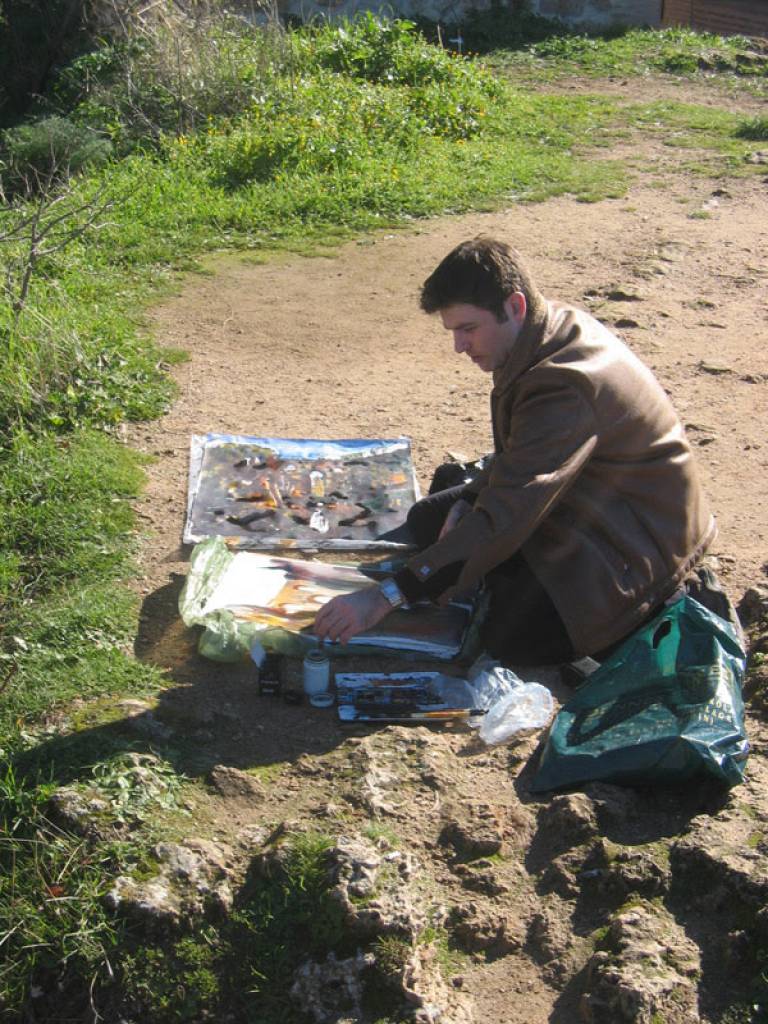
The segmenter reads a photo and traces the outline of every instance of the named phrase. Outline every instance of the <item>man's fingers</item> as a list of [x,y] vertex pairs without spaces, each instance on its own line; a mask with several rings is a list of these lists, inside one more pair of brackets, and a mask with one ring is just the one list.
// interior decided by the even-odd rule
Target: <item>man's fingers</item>
[[315,619],[313,627],[315,634],[323,638],[330,637],[336,627],[337,617],[335,610],[326,605],[318,614]]
[[320,610],[315,619],[313,630],[318,637],[335,641],[340,640],[344,643],[354,632],[354,625],[350,620],[350,609],[337,599],[333,599]]
[[[336,597],[329,602],[318,611],[313,626],[313,631],[318,637],[346,644],[351,638],[381,619],[388,608],[376,587],[372,586],[354,594]],[[377,600],[382,600],[384,608],[377,607]]]

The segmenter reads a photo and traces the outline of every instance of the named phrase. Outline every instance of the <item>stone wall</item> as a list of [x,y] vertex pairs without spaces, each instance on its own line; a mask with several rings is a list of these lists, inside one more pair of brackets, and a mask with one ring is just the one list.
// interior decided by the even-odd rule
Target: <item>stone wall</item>
[[660,23],[662,0],[533,0],[531,7],[535,12],[547,17],[558,18],[575,27],[585,27],[604,28],[618,24],[624,25],[657,27]]
[[[276,0],[279,14],[297,16],[305,20],[319,16],[335,18],[353,16],[358,11],[365,10],[382,11],[404,17],[420,16],[436,21],[451,24],[459,23],[470,9],[487,9],[490,0],[398,0],[383,3],[372,0],[284,0]],[[576,28],[592,28],[603,29],[615,24],[656,27],[660,24],[662,0],[531,0],[531,8],[535,13],[562,20]],[[514,0],[506,1],[514,8]]]

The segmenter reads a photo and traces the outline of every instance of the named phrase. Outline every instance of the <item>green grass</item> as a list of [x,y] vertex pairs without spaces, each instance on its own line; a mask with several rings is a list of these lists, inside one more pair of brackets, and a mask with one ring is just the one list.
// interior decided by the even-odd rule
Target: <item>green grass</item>
[[764,95],[768,86],[768,59],[755,53],[749,39],[737,36],[726,37],[680,28],[657,30],[633,29],[604,36],[579,35],[568,31],[562,26],[553,25],[549,36],[529,45],[513,40],[510,48],[505,51],[503,42],[498,42],[493,58],[495,64],[523,74],[552,79],[565,75],[577,74],[598,78],[645,75],[651,73],[671,75],[681,79],[701,79],[711,83],[716,88],[740,89]]
[[736,135],[740,138],[746,139],[752,141],[768,141],[768,117],[764,116],[757,116],[749,118],[743,119],[737,128]]
[[0,454],[0,595],[4,628],[0,645],[0,668],[6,681],[0,713],[0,745],[6,745],[21,728],[75,698],[157,688],[161,674],[129,657],[137,618],[137,601],[119,583],[131,570],[135,543],[134,520],[129,502],[142,483],[139,456],[97,432],[81,431],[60,437],[17,431]]

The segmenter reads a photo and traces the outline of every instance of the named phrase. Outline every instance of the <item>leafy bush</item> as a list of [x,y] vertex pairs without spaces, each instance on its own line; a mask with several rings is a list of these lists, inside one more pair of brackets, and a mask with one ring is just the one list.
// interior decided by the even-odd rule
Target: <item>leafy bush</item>
[[[449,22],[442,25],[441,38],[449,42],[461,35],[463,51],[484,54],[501,49],[515,50],[568,33],[566,25],[558,19],[546,17],[533,13],[527,3],[504,4],[496,0],[491,0],[489,7],[472,9],[460,23],[453,24]],[[436,37],[436,25],[424,29],[430,40]]]
[[3,168],[2,175],[6,190],[34,192],[40,187],[80,171],[86,167],[103,163],[109,158],[112,148],[110,141],[91,129],[59,116],[51,116],[5,131],[2,141]]
[[344,166],[357,166],[369,156],[373,147],[401,147],[407,149],[417,142],[420,123],[404,109],[402,98],[392,92],[343,80],[331,81],[327,74],[299,79],[292,93],[275,94],[257,105],[230,130],[214,129],[194,140],[172,146],[171,151],[178,159],[185,155],[185,149],[209,168],[213,181],[236,188],[249,181],[268,181],[279,175],[295,173],[329,172]]
[[296,34],[296,51],[300,67],[309,70],[320,67],[360,80],[389,85],[417,86],[438,83],[454,88],[459,87],[463,79],[482,80],[490,92],[498,92],[493,80],[472,63],[428,42],[418,30],[414,22],[406,20],[388,20],[367,12],[353,19],[306,28]]

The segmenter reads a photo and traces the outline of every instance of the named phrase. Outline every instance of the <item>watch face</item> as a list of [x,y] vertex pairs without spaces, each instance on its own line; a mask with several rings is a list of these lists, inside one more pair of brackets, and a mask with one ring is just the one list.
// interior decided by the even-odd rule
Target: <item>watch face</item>
[[380,588],[385,598],[393,607],[397,607],[402,603],[403,599],[397,584],[392,580],[385,580],[380,584]]

